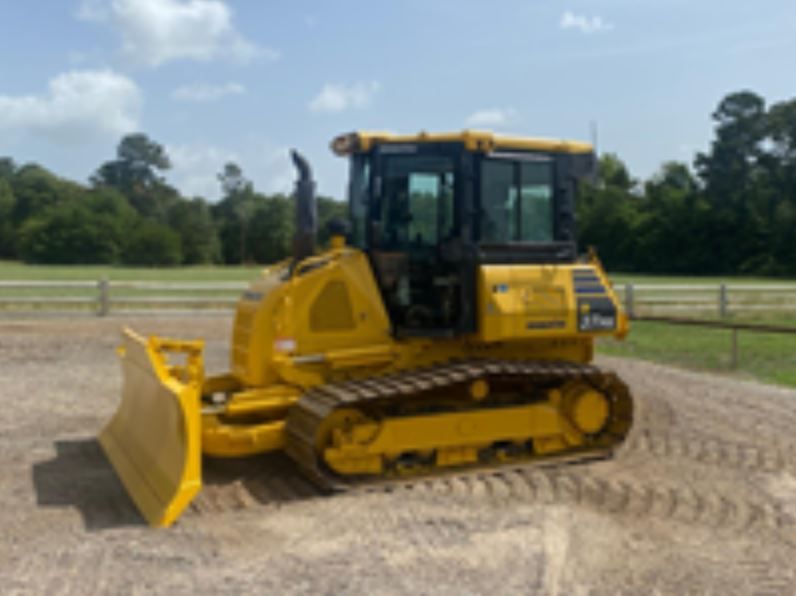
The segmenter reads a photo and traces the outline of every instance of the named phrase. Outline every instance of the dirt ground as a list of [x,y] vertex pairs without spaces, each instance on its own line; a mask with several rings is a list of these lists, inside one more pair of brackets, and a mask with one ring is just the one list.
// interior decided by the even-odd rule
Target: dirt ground
[[[615,460],[557,469],[517,471],[481,478],[440,479],[386,492],[325,497],[317,495],[280,456],[206,467],[206,488],[185,516],[171,530],[150,530],[142,522],[102,454],[94,437],[117,406],[120,376],[113,351],[122,318],[0,322],[0,594],[172,593],[466,594],[796,594],[796,392],[747,382],[617,359],[600,359],[628,381],[641,409],[630,439]],[[166,320],[150,318],[132,322],[141,331],[185,337],[205,337],[210,371],[224,369],[229,323],[227,318]]]

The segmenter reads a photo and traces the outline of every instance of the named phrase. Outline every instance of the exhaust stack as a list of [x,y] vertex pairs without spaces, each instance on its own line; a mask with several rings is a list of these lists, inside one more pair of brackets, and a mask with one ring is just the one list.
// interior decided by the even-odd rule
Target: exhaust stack
[[299,153],[295,150],[291,150],[291,158],[297,170],[298,175],[294,191],[296,215],[293,243],[293,253],[294,263],[311,256],[315,253],[316,241],[316,219],[317,221],[315,194],[315,184],[308,161]]

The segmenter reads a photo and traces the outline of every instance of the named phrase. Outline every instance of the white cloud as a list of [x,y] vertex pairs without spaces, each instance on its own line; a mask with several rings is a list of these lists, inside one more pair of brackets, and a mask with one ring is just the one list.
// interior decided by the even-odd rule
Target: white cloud
[[215,199],[220,195],[220,184],[217,177],[225,164],[231,161],[236,163],[240,160],[237,154],[211,145],[167,145],[166,150],[171,162],[172,166],[168,173],[169,180],[186,196],[199,196]]
[[603,31],[609,31],[613,29],[614,25],[606,21],[600,16],[588,17],[590,16],[576,14],[570,11],[566,11],[562,16],[560,23],[560,28],[565,30],[570,29],[575,29],[587,34]]
[[358,82],[350,85],[326,83],[317,96],[309,102],[308,107],[312,112],[338,113],[350,109],[361,109],[369,106],[374,96],[380,90],[380,84],[374,80],[370,82]]
[[241,167],[245,177],[253,181],[255,190],[269,194],[278,193],[291,193],[295,175],[289,156],[288,148],[265,143],[257,143],[255,147],[250,147],[241,153],[216,146],[199,144],[167,145],[166,151],[170,158],[172,166],[167,175],[170,181],[174,185],[186,196],[200,196],[213,201],[220,199],[220,184],[217,177],[227,162],[234,162]]
[[107,0],[82,0],[76,12],[76,17],[81,20],[90,21],[100,21],[109,17],[109,10]]
[[498,127],[506,125],[512,122],[516,116],[516,111],[512,108],[498,109],[500,108],[491,108],[477,111],[469,115],[465,121],[467,126],[479,127]]
[[171,98],[177,101],[198,102],[209,102],[216,101],[228,96],[235,95],[241,95],[246,92],[246,88],[242,85],[238,83],[228,83],[220,85],[200,84],[188,85],[179,87],[171,93]]
[[174,60],[187,59],[202,61],[225,58],[244,63],[258,57],[274,60],[280,55],[275,50],[258,46],[241,35],[234,26],[232,11],[223,0],[83,0],[76,15],[79,19],[110,24],[121,37],[123,53],[133,61],[155,67]]
[[140,89],[133,81],[110,70],[75,70],[63,73],[50,80],[48,93],[40,95],[14,96],[0,95],[0,130],[39,134],[58,141],[77,142],[89,137],[104,136],[118,136],[138,129],[138,118],[142,101]]

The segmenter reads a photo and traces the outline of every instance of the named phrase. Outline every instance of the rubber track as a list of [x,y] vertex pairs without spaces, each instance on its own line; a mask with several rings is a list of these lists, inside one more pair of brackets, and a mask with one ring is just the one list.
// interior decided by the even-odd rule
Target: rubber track
[[[355,408],[373,404],[383,407],[392,401],[399,402],[426,392],[438,390],[484,378],[522,379],[543,384],[556,383],[562,385],[569,380],[582,380],[607,393],[614,403],[613,417],[604,433],[613,448],[625,438],[632,422],[632,403],[627,386],[614,374],[594,366],[562,361],[472,360],[445,364],[385,376],[325,385],[316,388],[305,394],[289,412],[286,427],[286,453],[295,461],[306,476],[322,487],[333,490],[346,490],[353,484],[362,484],[362,480],[353,481],[329,474],[316,456],[315,439],[319,424],[336,409],[347,407]],[[582,456],[588,457],[589,453],[584,450]]]

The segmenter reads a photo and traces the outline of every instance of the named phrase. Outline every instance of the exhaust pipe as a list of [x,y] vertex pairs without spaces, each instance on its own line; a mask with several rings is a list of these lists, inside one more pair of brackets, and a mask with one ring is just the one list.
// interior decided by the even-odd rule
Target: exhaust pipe
[[298,175],[294,191],[296,215],[293,243],[293,252],[294,264],[315,254],[317,219],[315,195],[315,186],[308,160],[295,150],[291,150],[291,158],[297,170]]

